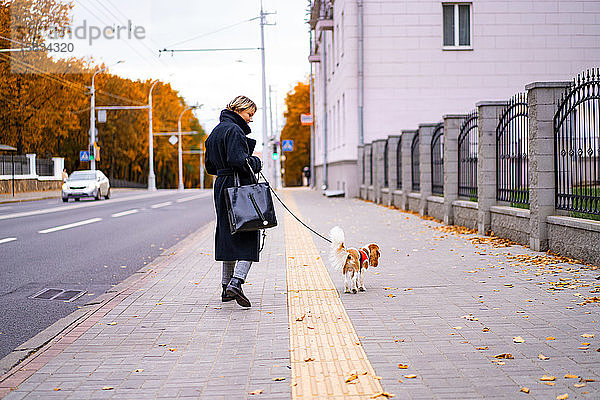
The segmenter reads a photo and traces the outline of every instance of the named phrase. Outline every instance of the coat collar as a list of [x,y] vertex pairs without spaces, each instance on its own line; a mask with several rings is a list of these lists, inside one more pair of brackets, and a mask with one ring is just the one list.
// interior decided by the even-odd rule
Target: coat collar
[[243,131],[246,136],[251,132],[251,129],[244,119],[237,113],[226,109],[223,109],[220,115],[220,122],[228,121],[233,123],[239,126]]

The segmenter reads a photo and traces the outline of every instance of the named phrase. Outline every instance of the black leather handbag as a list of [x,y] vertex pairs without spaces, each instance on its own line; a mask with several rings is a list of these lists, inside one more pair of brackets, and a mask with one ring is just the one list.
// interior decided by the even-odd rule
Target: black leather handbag
[[238,173],[234,171],[234,181],[235,186],[227,188],[226,201],[231,234],[239,232],[260,230],[277,226],[277,221],[273,202],[270,191],[270,187],[268,182],[259,182],[252,170],[247,160],[245,160],[255,183],[248,185],[240,185]]

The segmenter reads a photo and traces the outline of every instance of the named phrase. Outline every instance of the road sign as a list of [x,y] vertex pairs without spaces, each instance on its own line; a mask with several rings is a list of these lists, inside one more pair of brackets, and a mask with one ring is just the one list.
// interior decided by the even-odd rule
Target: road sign
[[175,145],[178,141],[178,140],[177,136],[173,135],[169,138],[169,142],[173,145]]
[[301,114],[300,118],[301,124],[301,125],[305,126],[309,126],[313,124],[313,118],[312,114]]
[[106,110],[99,110],[98,113],[98,117],[97,122],[100,123],[106,123],[107,119],[107,115]]
[[80,151],[80,161],[90,161],[90,152],[88,151]]
[[293,151],[293,140],[283,140],[282,143],[282,151]]

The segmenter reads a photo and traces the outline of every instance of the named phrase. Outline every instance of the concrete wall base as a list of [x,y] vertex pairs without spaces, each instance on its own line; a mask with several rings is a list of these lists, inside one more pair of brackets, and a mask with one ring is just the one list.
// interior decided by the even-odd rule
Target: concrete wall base
[[549,216],[547,219],[549,229],[548,234],[549,244],[550,250],[556,253],[585,261],[593,265],[600,266],[600,222],[576,218],[556,216]]
[[[40,191],[58,190],[61,189],[63,182],[62,180],[49,180],[27,179],[15,179],[15,193],[35,192]],[[12,180],[0,180],[0,194],[12,194]]]
[[502,206],[492,206],[490,210],[491,212],[491,230],[494,232],[495,236],[507,238],[515,242],[525,245],[529,245],[530,214],[529,210]]
[[464,226],[470,229],[477,229],[478,213],[478,204],[475,202],[463,200],[457,200],[452,203],[453,207],[454,221],[454,225]]
[[428,206],[427,204],[428,215],[438,220],[443,221],[444,217],[444,198],[437,196],[431,196],[427,198]]

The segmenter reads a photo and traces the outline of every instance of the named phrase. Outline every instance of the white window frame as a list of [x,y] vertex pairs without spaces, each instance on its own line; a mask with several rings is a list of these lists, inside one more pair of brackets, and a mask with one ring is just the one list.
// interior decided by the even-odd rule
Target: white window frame
[[[442,2],[442,50],[473,50],[473,3],[467,2]],[[450,5],[454,6],[454,46],[448,46],[444,45],[444,32],[443,11],[443,7]],[[469,5],[469,21],[470,45],[459,45],[460,40],[459,39],[460,32],[459,17],[459,5]]]

